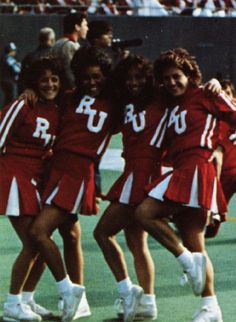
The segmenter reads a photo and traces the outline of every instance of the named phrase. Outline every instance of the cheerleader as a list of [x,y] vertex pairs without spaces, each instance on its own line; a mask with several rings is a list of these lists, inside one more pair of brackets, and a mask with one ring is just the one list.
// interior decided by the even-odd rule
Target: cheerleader
[[[207,321],[222,322],[222,314],[214,290],[214,281],[213,266],[205,250],[204,231],[207,218],[206,210],[216,213],[220,213],[223,220],[227,210],[225,198],[219,181],[217,177],[216,170],[213,162],[209,162],[210,157],[219,140],[219,119],[226,121],[235,127],[236,119],[236,108],[222,93],[218,98],[212,99],[206,97],[203,93],[203,89],[199,86],[201,82],[201,73],[195,60],[185,49],[174,49],[162,54],[156,61],[154,67],[155,76],[163,88],[163,92],[167,100],[167,105],[170,110],[163,146],[167,149],[167,155],[174,169],[147,187],[148,197],[136,210],[135,218],[140,225],[175,256],[187,275],[195,295],[202,295],[202,308],[194,315],[193,322]],[[173,230],[169,225],[167,219],[173,220],[177,225],[183,244],[179,240]]]
[[0,170],[1,174],[0,181],[0,214],[5,214],[9,219],[15,231],[23,245],[20,253],[16,259],[12,269],[10,289],[6,302],[4,303],[3,320],[13,319],[34,320],[40,321],[42,317],[47,319],[52,313],[37,304],[36,304],[33,298],[33,291],[44,269],[44,263],[40,257],[38,257],[38,253],[29,236],[29,231],[31,226],[37,217],[41,207],[41,197],[43,177],[47,162],[47,156],[49,155],[57,134],[58,128],[59,111],[57,102],[63,83],[63,73],[59,63],[55,60],[49,58],[45,58],[34,63],[30,69],[27,78],[27,83],[28,87],[35,91],[39,98],[37,103],[33,107],[26,104],[24,100],[18,100],[7,106],[2,110],[0,122],[0,146],[1,150],[0,159]]

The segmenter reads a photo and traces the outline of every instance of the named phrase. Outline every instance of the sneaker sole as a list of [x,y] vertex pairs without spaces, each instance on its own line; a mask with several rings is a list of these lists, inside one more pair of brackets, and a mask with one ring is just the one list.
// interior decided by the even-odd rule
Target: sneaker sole
[[3,317],[2,320],[4,321],[17,322],[22,321],[20,319],[16,319],[7,317]]

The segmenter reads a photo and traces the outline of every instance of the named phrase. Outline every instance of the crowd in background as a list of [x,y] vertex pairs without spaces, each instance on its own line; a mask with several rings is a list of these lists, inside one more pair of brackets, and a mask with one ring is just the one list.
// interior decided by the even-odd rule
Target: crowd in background
[[185,15],[189,16],[222,17],[236,17],[236,0],[35,0],[37,1],[29,0],[13,0],[0,0],[0,13],[27,14],[66,14],[73,10],[80,11],[85,11],[89,14],[94,15],[116,15],[161,16],[166,16]]

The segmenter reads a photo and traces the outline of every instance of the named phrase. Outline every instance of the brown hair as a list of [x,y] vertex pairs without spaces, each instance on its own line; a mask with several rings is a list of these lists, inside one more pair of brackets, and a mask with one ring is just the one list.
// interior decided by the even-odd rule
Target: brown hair
[[154,75],[158,83],[162,85],[163,79],[163,73],[166,69],[171,67],[175,67],[183,71],[184,74],[189,78],[189,82],[193,85],[197,86],[201,84],[202,80],[202,75],[200,71],[199,67],[194,57],[189,54],[188,51],[182,48],[175,48],[162,53],[158,59],[154,63]]

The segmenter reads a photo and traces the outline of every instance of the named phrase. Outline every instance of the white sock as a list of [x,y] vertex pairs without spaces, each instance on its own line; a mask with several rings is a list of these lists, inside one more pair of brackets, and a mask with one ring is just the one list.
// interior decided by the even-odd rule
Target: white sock
[[9,303],[16,304],[21,302],[22,300],[22,295],[20,294],[10,294],[10,292],[7,296],[7,298],[6,302]]
[[217,298],[214,294],[214,296],[207,296],[202,298],[202,304],[203,306],[214,307],[218,306],[218,303]]
[[140,301],[141,304],[156,304],[156,298],[155,294],[143,294]]
[[185,271],[187,271],[192,268],[193,263],[192,254],[189,250],[185,249],[182,253],[181,255],[180,255],[176,258],[177,260]]
[[119,282],[117,282],[118,290],[119,294],[125,294],[129,293],[130,290],[132,286],[132,283],[129,277],[127,277],[127,278]]
[[63,296],[66,293],[70,292],[70,291],[72,287],[72,283],[68,275],[64,278],[64,279],[58,282],[56,282],[59,294]]
[[34,293],[35,292],[24,292],[23,290],[22,295],[22,302],[27,303],[31,301],[32,299],[33,301]]

